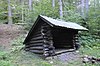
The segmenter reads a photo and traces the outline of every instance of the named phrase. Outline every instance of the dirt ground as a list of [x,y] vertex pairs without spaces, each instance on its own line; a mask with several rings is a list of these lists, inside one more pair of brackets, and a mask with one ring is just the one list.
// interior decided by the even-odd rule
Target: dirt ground
[[20,35],[23,34],[24,30],[23,32],[23,27],[18,25],[10,25],[4,24],[0,24],[0,46],[2,46],[6,49],[9,49],[11,46],[11,41],[16,38]]

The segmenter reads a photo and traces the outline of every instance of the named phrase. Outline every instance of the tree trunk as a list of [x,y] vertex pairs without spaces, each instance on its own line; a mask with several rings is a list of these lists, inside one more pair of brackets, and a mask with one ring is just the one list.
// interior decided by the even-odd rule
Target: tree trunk
[[59,0],[59,12],[60,18],[63,18],[63,13],[62,4],[62,0]]
[[82,3],[81,8],[81,14],[84,19],[84,3],[85,5],[84,0],[81,0],[81,5]]
[[8,0],[8,24],[11,25],[12,23],[12,15],[10,3],[10,0]]
[[97,5],[99,9],[100,6],[100,0],[97,0]]
[[31,12],[32,8],[32,0],[29,0],[29,9]]
[[86,6],[85,4],[86,10],[86,14],[85,12],[86,15],[86,19],[88,17],[88,13],[89,7],[89,0],[86,0]]
[[55,5],[55,0],[52,0],[52,6],[54,9]]
[[96,0],[94,0],[94,9],[96,6]]
[[22,22],[24,22],[24,8],[23,10],[24,6],[24,1],[21,1],[22,5]]

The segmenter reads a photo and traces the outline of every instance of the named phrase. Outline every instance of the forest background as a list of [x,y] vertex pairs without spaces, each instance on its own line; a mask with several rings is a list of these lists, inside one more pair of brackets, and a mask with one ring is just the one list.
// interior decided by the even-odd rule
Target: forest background
[[[18,25],[22,25],[24,28],[24,30],[28,30],[29,32],[29,30],[35,21],[38,16],[39,15],[43,15],[54,18],[55,19],[59,19],[57,20],[61,19],[66,21],[66,22],[70,21],[71,22],[75,22],[87,28],[89,30],[85,32],[80,32],[79,35],[80,45],[81,43],[82,47],[91,49],[92,51],[95,47],[95,49],[100,49],[100,0],[0,0],[0,24],[6,24],[11,25],[13,24]],[[20,43],[24,42],[22,41],[18,42]],[[17,40],[16,43],[17,44],[18,44]],[[22,39],[24,38],[19,38]]]

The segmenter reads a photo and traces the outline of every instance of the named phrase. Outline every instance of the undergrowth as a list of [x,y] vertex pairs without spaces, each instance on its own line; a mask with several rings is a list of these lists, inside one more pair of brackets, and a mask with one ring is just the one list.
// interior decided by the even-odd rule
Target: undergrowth
[[[24,38],[26,37],[23,36],[21,36],[19,37],[12,42],[12,49],[9,51],[4,51],[2,47],[0,47],[0,66],[100,66],[100,63],[93,64],[91,63],[85,63],[87,64],[83,63],[82,62],[80,58],[78,61],[76,61],[62,62],[62,61],[55,59],[45,60],[39,56],[33,53],[27,52],[23,50],[24,45],[23,44]],[[93,56],[99,58],[100,58],[100,49],[99,48],[91,47],[93,48],[88,48],[80,47],[82,48],[78,51],[80,51],[80,55],[82,56],[86,55]]]

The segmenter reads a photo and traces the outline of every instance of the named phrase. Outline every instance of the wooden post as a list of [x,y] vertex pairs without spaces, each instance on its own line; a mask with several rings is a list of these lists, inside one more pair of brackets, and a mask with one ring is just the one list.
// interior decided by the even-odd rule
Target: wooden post
[[76,50],[77,50],[81,47],[80,46],[78,38],[78,34],[75,34],[73,37],[73,43]]

